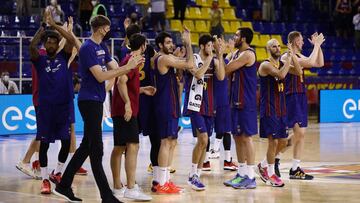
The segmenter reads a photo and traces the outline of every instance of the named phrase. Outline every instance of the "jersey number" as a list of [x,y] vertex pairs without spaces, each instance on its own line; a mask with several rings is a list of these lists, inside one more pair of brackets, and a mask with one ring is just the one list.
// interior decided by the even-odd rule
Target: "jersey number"
[[284,91],[284,87],[283,83],[278,83],[278,92],[283,92]]
[[145,71],[142,69],[144,68],[144,64],[143,64],[139,67],[140,81],[141,81],[145,79]]

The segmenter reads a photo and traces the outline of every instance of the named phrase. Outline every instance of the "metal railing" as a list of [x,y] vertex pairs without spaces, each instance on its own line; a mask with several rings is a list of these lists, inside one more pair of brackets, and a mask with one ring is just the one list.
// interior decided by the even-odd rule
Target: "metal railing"
[[[18,60],[7,60],[5,59],[0,61],[0,70],[6,70],[6,67],[3,67],[3,63],[7,61],[10,62],[14,62],[19,65],[18,67],[19,77],[15,77],[9,78],[14,81],[18,81],[19,90],[21,95],[23,88],[23,82],[26,81],[30,81],[33,79],[29,78],[24,78],[23,75],[23,68],[24,62],[31,62],[29,61],[24,61],[24,53],[23,53],[24,41],[26,39],[31,39],[34,37],[24,36],[0,36],[0,50],[2,50],[2,54],[1,52],[0,55],[6,53],[7,46],[12,46],[13,43],[9,44],[6,44],[11,40],[19,40],[19,51],[19,55]],[[110,50],[112,57],[114,57],[115,45],[121,46],[121,44],[124,40],[124,38],[110,38],[109,42],[108,42],[110,46]],[[79,38],[82,42],[86,39],[89,39],[89,37],[79,37]],[[147,39],[150,41],[154,41],[154,39]],[[117,45],[116,42],[120,42]],[[25,51],[30,51],[28,50],[24,50]]]

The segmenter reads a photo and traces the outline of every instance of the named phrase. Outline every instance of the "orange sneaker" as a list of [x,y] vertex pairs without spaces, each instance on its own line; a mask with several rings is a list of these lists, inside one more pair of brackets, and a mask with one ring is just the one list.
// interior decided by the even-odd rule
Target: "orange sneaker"
[[161,186],[160,184],[156,185],[155,188],[157,193],[162,194],[178,194],[179,192],[179,190],[172,188],[174,187],[169,186],[169,183],[165,183],[165,184]]
[[169,180],[168,185],[174,190],[179,190],[179,192],[183,190],[184,190],[184,188],[176,185],[172,182],[170,181]]
[[55,184],[59,184],[61,180],[61,175],[63,175],[59,172],[56,174],[54,174],[54,169],[51,174],[49,176],[50,181],[54,183]]
[[49,180],[48,179],[44,179],[42,182],[41,189],[41,194],[51,194],[51,185]]
[[88,171],[82,167],[80,167],[78,171],[77,170],[76,175],[87,175]]

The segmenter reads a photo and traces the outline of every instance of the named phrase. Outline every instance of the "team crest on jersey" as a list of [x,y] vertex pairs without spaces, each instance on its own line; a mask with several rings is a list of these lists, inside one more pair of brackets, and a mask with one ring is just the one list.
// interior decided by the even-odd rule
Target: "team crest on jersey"
[[96,51],[96,53],[97,57],[98,56],[106,54],[105,53],[105,51],[103,50],[100,50]]

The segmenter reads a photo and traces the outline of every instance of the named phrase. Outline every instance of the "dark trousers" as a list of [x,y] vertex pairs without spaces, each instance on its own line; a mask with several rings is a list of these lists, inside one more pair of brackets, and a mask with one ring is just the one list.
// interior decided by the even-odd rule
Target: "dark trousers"
[[[174,7],[174,19],[179,19],[182,21],[185,19],[185,12],[187,4],[187,0],[175,0],[173,1]],[[179,17],[179,12],[180,14],[180,18]]]
[[63,175],[62,179],[60,183],[60,187],[66,188],[70,188],[75,174],[82,165],[88,156],[90,157],[91,168],[93,172],[96,183],[100,191],[101,196],[102,200],[112,196],[112,192],[110,188],[105,174],[103,169],[102,162],[103,153],[102,130],[103,103],[95,101],[79,101],[78,104],[80,112],[84,122],[84,135],[80,147],[76,151],[68,165]]

